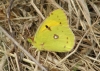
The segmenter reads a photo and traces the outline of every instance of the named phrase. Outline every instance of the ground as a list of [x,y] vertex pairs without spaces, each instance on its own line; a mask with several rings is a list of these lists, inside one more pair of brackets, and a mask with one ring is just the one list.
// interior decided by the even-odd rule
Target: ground
[[[41,70],[48,71],[100,71],[100,18],[100,1],[98,0],[1,0],[0,3],[0,71],[43,71]],[[35,46],[33,46],[26,40],[30,37],[34,35],[37,29],[41,23],[49,14],[49,13],[58,8],[62,8],[66,13],[67,18],[68,16],[69,25],[73,32],[75,36],[75,45],[71,51],[69,52],[60,53],[56,52],[40,51],[36,50],[36,48],[32,48]],[[29,58],[32,56],[34,58]]]

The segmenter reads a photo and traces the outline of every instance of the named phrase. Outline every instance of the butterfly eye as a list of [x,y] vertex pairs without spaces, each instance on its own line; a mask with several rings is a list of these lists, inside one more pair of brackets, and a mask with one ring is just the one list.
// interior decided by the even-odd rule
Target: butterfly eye
[[56,34],[54,34],[53,38],[56,39],[58,39],[60,37]]

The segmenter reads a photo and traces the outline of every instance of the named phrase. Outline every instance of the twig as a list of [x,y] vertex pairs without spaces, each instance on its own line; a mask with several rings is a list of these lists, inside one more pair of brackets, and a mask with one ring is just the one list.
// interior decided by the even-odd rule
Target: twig
[[11,34],[12,36],[12,32],[11,26],[10,22],[11,24],[10,19],[10,14],[12,5],[14,1],[15,0],[11,0],[10,3],[10,4],[7,9],[7,13],[8,25],[10,29]]
[[10,17],[10,13],[12,5],[14,1],[15,0],[11,0],[10,2],[10,6],[9,4],[7,11],[7,15],[8,21]]
[[42,18],[44,21],[45,18],[36,6],[33,2],[33,0],[30,1],[32,2],[30,2],[33,7],[34,7],[37,12]]

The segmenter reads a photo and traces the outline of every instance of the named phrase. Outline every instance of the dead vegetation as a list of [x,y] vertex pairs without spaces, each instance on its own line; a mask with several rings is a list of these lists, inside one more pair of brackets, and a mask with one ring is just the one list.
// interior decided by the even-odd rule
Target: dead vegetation
[[[13,3],[13,0],[1,0],[0,3],[0,71],[42,71],[44,68],[44,71],[100,71],[100,1],[98,0],[15,0]],[[63,53],[59,53],[43,51],[40,52],[33,48],[31,44],[27,42],[27,38],[34,35],[36,30],[43,20],[47,17],[50,12],[57,8],[61,8],[66,11],[66,14],[69,20],[69,22],[70,26],[74,33],[76,38],[76,43],[74,49],[70,52]],[[33,60],[24,50],[24,49],[28,51],[39,63],[36,64]],[[6,30],[7,32],[4,31]],[[11,7],[11,11],[10,9]]]

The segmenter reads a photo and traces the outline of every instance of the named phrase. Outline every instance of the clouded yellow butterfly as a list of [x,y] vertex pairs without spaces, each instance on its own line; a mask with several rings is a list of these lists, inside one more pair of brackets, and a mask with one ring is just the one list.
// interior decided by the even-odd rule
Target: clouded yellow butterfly
[[62,9],[59,9],[55,10],[52,12],[50,14],[42,23],[38,29],[35,35],[34,36],[34,37],[29,38],[28,41],[39,50],[53,51],[58,52],[63,52],[72,51],[70,50],[74,47],[75,41],[75,37],[69,26],[68,21],[66,15]]

